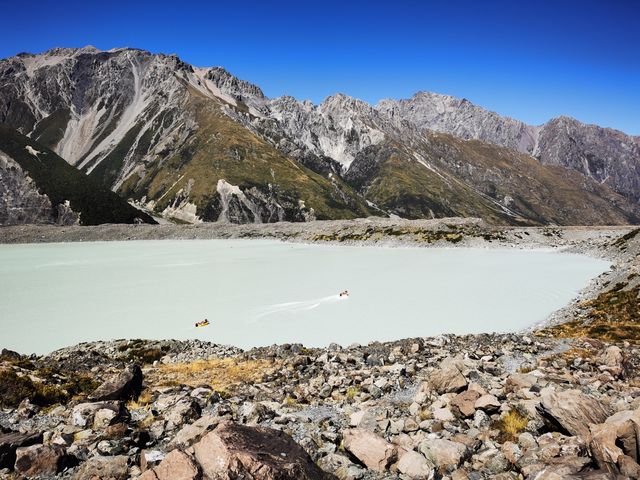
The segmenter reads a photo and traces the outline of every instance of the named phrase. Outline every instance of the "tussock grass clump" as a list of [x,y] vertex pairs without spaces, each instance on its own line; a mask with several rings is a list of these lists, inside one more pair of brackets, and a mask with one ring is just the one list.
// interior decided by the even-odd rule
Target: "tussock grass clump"
[[271,373],[274,369],[274,362],[265,360],[241,360],[230,358],[220,359],[200,360],[195,362],[160,365],[151,369],[148,373],[149,384],[160,385],[169,385],[182,384],[195,387],[203,385],[207,385],[218,391],[228,391],[237,384],[258,382],[267,374]]
[[353,401],[358,394],[360,393],[360,389],[358,387],[352,386],[347,388],[345,396],[348,401]]
[[499,421],[497,426],[500,432],[500,436],[505,440],[515,441],[520,433],[524,432],[528,423],[528,417],[517,409],[513,409],[505,415]]
[[153,394],[150,389],[147,388],[142,392],[136,400],[130,400],[126,405],[128,410],[135,410],[149,407],[153,400]]

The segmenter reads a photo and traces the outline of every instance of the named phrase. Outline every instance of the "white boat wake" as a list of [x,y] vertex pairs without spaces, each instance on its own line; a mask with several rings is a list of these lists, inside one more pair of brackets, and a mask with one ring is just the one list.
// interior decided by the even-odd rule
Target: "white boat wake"
[[315,309],[322,305],[338,302],[348,299],[348,296],[340,296],[337,294],[332,295],[310,300],[281,303],[272,305],[259,311],[249,323],[254,323],[266,317],[279,314],[293,315]]

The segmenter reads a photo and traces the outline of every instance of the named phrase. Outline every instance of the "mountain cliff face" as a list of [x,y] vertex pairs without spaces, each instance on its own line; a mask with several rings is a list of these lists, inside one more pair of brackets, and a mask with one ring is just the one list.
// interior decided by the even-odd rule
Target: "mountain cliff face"
[[270,99],[256,86],[235,77],[221,67],[195,68],[175,57],[132,49],[99,50],[87,47],[80,49],[54,49],[39,55],[23,54],[0,61],[0,119],[56,153],[92,179],[153,214],[188,223],[206,221],[255,222],[292,221],[394,214],[410,218],[452,216],[477,216],[499,223],[635,223],[640,216],[637,200],[639,174],[638,138],[559,118],[539,128],[483,110],[465,100],[422,92],[407,100],[385,100],[374,106],[341,94],[331,96],[318,105],[288,97]]
[[339,179],[327,179],[290,160],[268,143],[245,129],[223,112],[233,110],[236,115],[255,115],[263,97],[259,88],[237,79],[221,68],[195,69],[175,57],[131,49],[117,49],[104,52],[88,47],[81,49],[54,49],[39,55],[23,54],[0,62],[0,121],[7,123],[53,150],[90,177],[160,215],[186,222],[213,221],[253,222],[287,220],[300,221],[316,218],[350,218],[370,213],[364,201]]

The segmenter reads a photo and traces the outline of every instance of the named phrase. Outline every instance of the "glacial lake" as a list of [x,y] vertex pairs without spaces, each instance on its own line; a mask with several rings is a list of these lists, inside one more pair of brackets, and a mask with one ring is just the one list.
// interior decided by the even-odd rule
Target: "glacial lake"
[[[310,346],[325,346],[334,341],[343,345],[452,333],[506,332],[523,329],[545,319],[549,314],[570,302],[591,279],[609,268],[609,262],[578,255],[538,250],[508,250],[452,248],[399,248],[293,244],[264,240],[146,241],[13,245],[0,245],[0,346],[24,353],[43,353],[85,341],[119,338],[193,338],[245,347],[297,342]],[[196,329],[194,323],[207,317],[211,325]],[[349,298],[340,298],[337,294],[348,289]]]

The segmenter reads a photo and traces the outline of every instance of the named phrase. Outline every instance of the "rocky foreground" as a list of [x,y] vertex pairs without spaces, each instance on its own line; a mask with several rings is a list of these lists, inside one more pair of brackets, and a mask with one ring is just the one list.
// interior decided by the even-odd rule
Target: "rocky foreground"
[[616,346],[593,340],[560,340],[528,335],[478,335],[461,337],[445,336],[345,348],[308,349],[296,344],[243,351],[196,341],[119,341],[84,344],[42,357],[27,357],[3,350],[0,371],[0,401],[4,408],[0,416],[0,471],[3,478],[146,479],[481,479],[640,478],[640,380],[638,376],[640,348],[627,344]]

